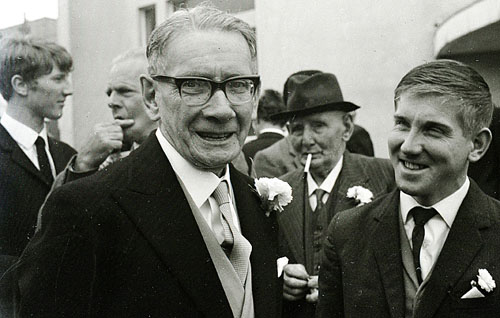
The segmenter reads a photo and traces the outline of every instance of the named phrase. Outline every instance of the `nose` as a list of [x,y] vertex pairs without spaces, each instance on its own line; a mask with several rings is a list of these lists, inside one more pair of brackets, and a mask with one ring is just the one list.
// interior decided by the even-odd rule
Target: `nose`
[[302,140],[302,145],[307,149],[308,149],[315,144],[314,134],[310,127],[307,125],[306,124],[303,131]]
[[128,118],[127,115],[128,115],[126,109],[123,105],[123,102],[119,95],[116,92],[112,91],[110,95],[108,106],[110,107],[114,119],[124,119]]
[[72,85],[69,79],[66,79],[64,85],[63,90],[63,94],[65,97],[73,94]]
[[421,138],[419,134],[415,129],[411,129],[407,135],[403,136],[402,143],[400,147],[401,152],[406,155],[418,155],[422,150],[422,143]]
[[231,104],[222,90],[217,90],[211,98],[207,104],[202,110],[202,113],[207,117],[212,117],[217,119],[220,121],[224,122],[236,117],[236,114],[232,107],[232,104]]

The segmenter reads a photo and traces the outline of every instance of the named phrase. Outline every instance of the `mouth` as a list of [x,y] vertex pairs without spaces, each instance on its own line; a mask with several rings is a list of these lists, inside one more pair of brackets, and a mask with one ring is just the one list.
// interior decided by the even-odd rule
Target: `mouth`
[[234,134],[234,132],[225,133],[207,132],[196,132],[197,135],[202,139],[208,141],[213,141],[218,142],[225,141],[231,138]]
[[400,161],[406,169],[413,171],[419,171],[424,169],[428,167],[427,166],[411,162],[404,160],[400,160]]

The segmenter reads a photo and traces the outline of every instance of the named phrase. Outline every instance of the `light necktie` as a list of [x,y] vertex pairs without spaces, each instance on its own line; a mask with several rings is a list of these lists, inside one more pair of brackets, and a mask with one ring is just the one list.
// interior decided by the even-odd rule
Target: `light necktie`
[[35,142],[35,143],[40,171],[44,178],[51,184],[54,180],[48,157],[45,148],[45,142],[43,138],[39,136]]
[[420,252],[425,235],[425,230],[424,226],[437,212],[434,208],[428,209],[421,207],[416,207],[411,210],[415,224],[414,228],[412,232],[412,239],[413,251],[412,249],[414,263],[418,281],[420,285],[423,282],[422,273],[420,262]]
[[244,285],[248,269],[250,256],[252,247],[250,243],[246,240],[235,226],[233,222],[228,187],[226,181],[221,181],[217,188],[213,193],[213,196],[219,206],[220,211],[222,215],[222,223],[224,230],[224,241],[221,245],[224,250],[228,249],[228,246],[232,245],[232,249],[229,249],[229,259],[242,283]]
[[314,211],[318,211],[324,207],[324,204],[322,199],[326,192],[325,190],[318,188],[315,191],[317,199],[317,203],[316,207]]

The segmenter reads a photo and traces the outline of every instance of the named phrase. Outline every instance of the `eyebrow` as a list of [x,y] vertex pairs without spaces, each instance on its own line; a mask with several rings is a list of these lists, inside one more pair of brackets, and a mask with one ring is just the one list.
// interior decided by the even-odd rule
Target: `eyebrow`
[[115,86],[109,86],[106,90],[106,95],[109,96],[111,95],[112,91],[115,91],[119,93],[123,93],[127,91],[137,91],[137,89],[131,86],[124,84],[119,84]]

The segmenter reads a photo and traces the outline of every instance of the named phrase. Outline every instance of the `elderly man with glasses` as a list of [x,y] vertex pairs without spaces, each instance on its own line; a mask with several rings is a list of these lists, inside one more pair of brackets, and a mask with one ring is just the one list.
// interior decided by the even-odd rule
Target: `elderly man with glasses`
[[240,152],[251,123],[251,115],[256,103],[259,88],[254,31],[245,22],[213,8],[203,6],[179,11],[153,31],[147,50],[149,64],[148,75],[141,76],[143,98],[150,118],[159,120],[159,128],[133,153],[104,172],[71,183],[55,191],[42,212],[40,228],[18,263],[8,274],[18,279],[16,301],[16,313],[25,316],[42,314],[49,317],[75,316],[98,317],[274,317],[279,315],[280,284],[276,274],[277,238],[275,215],[262,210],[259,196],[253,190],[253,180],[236,171],[230,163]]

